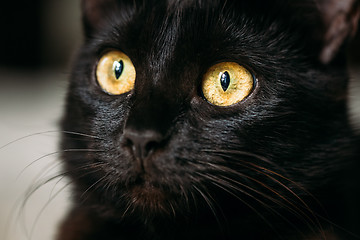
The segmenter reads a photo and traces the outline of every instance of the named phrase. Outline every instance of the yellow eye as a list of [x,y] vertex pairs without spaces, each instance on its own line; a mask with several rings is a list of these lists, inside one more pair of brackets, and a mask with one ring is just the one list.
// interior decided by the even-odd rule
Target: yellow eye
[[252,75],[247,69],[240,65],[234,62],[224,62],[215,65],[210,68],[204,76],[202,84],[202,91],[205,98],[211,103],[218,106],[228,106],[232,105],[241,101],[248,96],[251,92],[254,86],[254,80]]
[[134,87],[135,82],[136,74],[135,68],[130,59],[127,55],[120,51],[110,51],[102,56],[97,66],[96,73],[97,80],[102,89],[106,92],[112,95],[119,95],[131,91]]

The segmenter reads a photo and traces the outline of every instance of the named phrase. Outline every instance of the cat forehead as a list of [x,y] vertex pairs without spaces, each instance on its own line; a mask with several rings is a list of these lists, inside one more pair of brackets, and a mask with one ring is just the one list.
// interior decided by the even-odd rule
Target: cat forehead
[[[188,19],[199,20],[206,18],[209,22],[215,24],[218,18],[221,21],[227,18],[231,20],[226,22],[232,24],[231,21],[244,20],[249,18],[258,20],[265,19],[268,21],[281,21],[286,24],[308,25],[309,28],[314,27],[310,23],[319,22],[319,12],[315,0],[275,0],[271,1],[255,0],[229,0],[225,1],[215,0],[208,1],[200,0],[158,0],[156,1],[142,1],[142,4],[136,4],[134,13],[147,13],[144,15],[159,17],[160,19],[163,15],[164,22],[170,19],[174,15],[179,21]],[[197,17],[201,13],[201,17]]]
[[302,11],[308,11],[317,10],[318,0],[274,0],[270,1],[256,0],[225,0],[227,1],[215,0],[208,1],[200,0],[164,0],[166,3],[169,9],[180,10],[197,7],[196,8],[210,9],[215,8],[221,10],[221,7],[231,7],[233,11],[242,10],[241,8],[251,8],[255,10],[257,9],[259,10],[264,9],[268,12],[276,11],[280,10],[295,11],[299,10]]
[[291,0],[293,1],[283,0],[264,1],[262,0],[229,0],[225,1],[215,0],[208,1],[200,0],[165,0],[166,4],[171,8],[181,8],[194,7],[194,6],[207,8],[210,7],[217,7],[221,5],[229,5],[238,4],[242,5],[244,4],[253,6],[257,8],[260,8],[273,5],[278,7],[285,6],[309,6],[313,7],[317,5],[315,0]]
[[199,7],[208,7],[212,5],[215,6],[220,4],[221,2],[222,1],[214,0],[210,1],[196,0],[166,0],[166,2],[169,8],[172,9],[178,9],[192,7],[196,6]]
[[316,15],[317,8],[314,0],[275,0],[271,1],[255,0],[229,0],[225,1],[215,0],[208,1],[200,0],[109,0],[82,0],[83,17],[85,28],[90,32],[104,26],[104,23],[108,24],[109,20],[115,20],[115,22],[121,22],[130,23],[134,18],[139,21],[149,21],[156,18],[158,22],[162,17],[165,22],[174,16],[178,17],[178,20],[185,19],[189,17],[198,15],[200,12],[205,13],[204,17],[214,22],[214,17],[222,16],[236,18],[243,16],[250,17],[262,17],[275,19],[284,18],[298,19],[297,22],[309,22],[309,16]]
[[[179,11],[191,8],[190,10],[202,9],[209,9],[214,8],[219,10],[223,7],[231,7],[233,11],[242,10],[241,8],[251,8],[260,10],[264,9],[268,12],[280,10],[295,11],[301,9],[306,11],[307,10],[316,9],[319,0],[275,0],[271,1],[255,0],[228,0],[224,1],[220,0],[135,0],[131,1],[121,0],[117,0],[117,4],[121,6],[133,6],[135,9],[135,11],[147,9],[151,9],[156,10],[156,9],[166,7],[169,12],[175,11]],[[114,0],[84,0],[82,1],[96,2],[100,2],[97,4],[92,4],[97,6],[102,7],[109,5],[114,6]]]

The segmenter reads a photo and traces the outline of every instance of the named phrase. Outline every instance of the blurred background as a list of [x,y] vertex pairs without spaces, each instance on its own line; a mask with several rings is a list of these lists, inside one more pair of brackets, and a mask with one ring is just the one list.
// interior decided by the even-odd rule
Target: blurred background
[[[49,179],[59,173],[59,165],[57,148],[58,140],[58,122],[61,116],[71,59],[82,40],[81,33],[80,0],[34,0],[30,1],[6,1],[9,6],[0,8],[0,30],[1,34],[0,55],[0,228],[0,239],[7,240],[52,240],[60,220],[66,212],[69,206],[69,188],[65,179],[57,178],[47,183]],[[360,123],[360,33],[350,48],[351,73],[352,81],[350,89],[350,110],[354,124]]]
[[[0,240],[48,240],[53,239],[58,225],[69,206],[69,197],[67,183],[65,179],[59,177],[46,184],[46,181],[60,172],[57,149],[58,139],[58,125],[64,103],[64,99],[71,60],[82,40],[80,9],[80,0],[22,0],[18,1],[7,1],[7,5],[0,8],[0,117]],[[13,142],[12,141],[24,137],[26,138]]]

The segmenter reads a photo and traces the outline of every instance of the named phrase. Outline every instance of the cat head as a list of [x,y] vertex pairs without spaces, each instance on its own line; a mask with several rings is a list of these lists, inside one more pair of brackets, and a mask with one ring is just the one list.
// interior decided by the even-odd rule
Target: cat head
[[[131,214],[140,210],[139,216],[170,215],[192,211],[195,204],[214,211],[214,202],[231,211],[235,209],[221,202],[234,201],[246,208],[250,205],[264,202],[284,207],[283,198],[288,198],[304,207],[298,197],[321,188],[329,183],[342,165],[339,159],[347,149],[349,130],[346,113],[346,91],[347,79],[343,62],[345,43],[355,30],[358,16],[358,1],[342,1],[344,5],[330,1],[198,1],[87,0],[82,2],[85,38],[72,72],[63,125],[63,148],[66,167],[77,188],[79,201],[99,205]],[[76,140],[68,135],[72,132],[82,133]]]

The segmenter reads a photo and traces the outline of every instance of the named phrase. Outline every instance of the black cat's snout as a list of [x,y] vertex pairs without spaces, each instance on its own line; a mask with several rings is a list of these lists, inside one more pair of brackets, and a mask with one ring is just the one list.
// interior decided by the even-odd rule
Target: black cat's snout
[[123,139],[126,146],[130,148],[135,158],[142,161],[144,160],[156,150],[160,145],[163,140],[163,136],[159,133],[158,132],[149,130],[145,131],[138,131],[134,130],[126,129],[123,135]]

